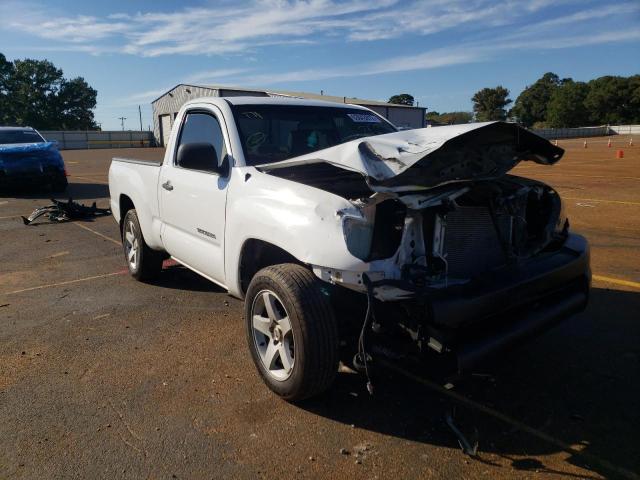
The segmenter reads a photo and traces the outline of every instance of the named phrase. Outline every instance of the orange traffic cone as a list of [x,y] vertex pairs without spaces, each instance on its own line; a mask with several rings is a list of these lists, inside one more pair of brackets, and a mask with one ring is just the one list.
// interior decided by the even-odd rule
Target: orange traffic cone
[[622,159],[624,156],[624,151],[622,150],[617,150],[616,154],[616,158],[618,159]]
[[633,140],[631,137],[629,141],[629,146],[633,146]]
[[608,141],[608,148],[611,148],[612,145],[611,140],[610,138]]

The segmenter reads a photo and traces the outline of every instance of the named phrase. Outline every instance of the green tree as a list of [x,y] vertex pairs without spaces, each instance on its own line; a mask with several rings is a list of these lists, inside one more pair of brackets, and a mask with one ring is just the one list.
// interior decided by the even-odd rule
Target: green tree
[[63,72],[48,61],[26,59],[14,61],[14,71],[10,83],[9,101],[12,105],[16,124],[23,126],[31,126],[42,129],[54,129],[55,119],[54,121],[56,97],[63,79]]
[[10,110],[9,97],[10,81],[13,71],[13,64],[7,61],[5,56],[0,53],[0,125],[12,123],[13,115]]
[[403,105],[413,106],[415,101],[414,97],[412,95],[405,93],[400,94],[394,95],[389,98],[388,103],[398,104]]
[[528,127],[537,122],[544,122],[546,119],[547,107],[553,93],[561,84],[561,80],[555,73],[547,72],[533,84],[525,88],[517,98],[509,115],[516,117],[518,121]]
[[635,75],[629,78],[629,85],[630,107],[630,113],[628,119],[630,123],[635,124],[640,124],[640,75]]
[[440,113],[435,111],[427,113],[426,117],[428,121],[429,120],[445,124],[463,124],[471,122],[473,119],[473,113],[461,111]]
[[[63,71],[47,60],[24,59],[26,60],[15,60],[8,71],[6,82],[6,92],[3,99],[7,107],[2,109],[6,113],[2,116],[3,123],[9,123],[21,126],[30,126],[40,129],[96,129],[93,111],[96,105],[97,91],[90,87],[85,80],[80,77],[68,80],[63,77]],[[0,59],[0,72],[6,70],[3,66],[4,55]],[[4,76],[0,73],[0,81]]]
[[637,84],[638,83],[637,76],[627,78],[616,76],[604,76],[593,80],[588,83],[589,91],[585,104],[588,110],[591,123],[595,125],[608,124],[621,124],[633,122],[638,119]]
[[60,116],[61,128],[70,130],[95,129],[96,127],[93,111],[96,105],[97,91],[88,85],[88,83],[80,76],[70,80],[64,80],[62,83],[56,99],[57,107]]
[[473,108],[477,121],[482,121],[505,120],[507,115],[506,108],[512,101],[509,97],[509,90],[501,86],[493,88],[485,88],[475,93],[472,99],[474,104]]
[[589,86],[583,82],[574,82],[569,80],[565,82],[552,93],[547,110],[547,125],[552,128],[568,128],[588,125],[589,113],[585,105],[585,100],[589,93]]

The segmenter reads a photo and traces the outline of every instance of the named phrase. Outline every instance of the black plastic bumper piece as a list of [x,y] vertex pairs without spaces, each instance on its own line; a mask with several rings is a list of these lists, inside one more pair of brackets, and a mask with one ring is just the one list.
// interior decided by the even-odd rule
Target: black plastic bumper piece
[[467,285],[449,288],[431,298],[428,315],[434,336],[453,350],[457,358],[458,370],[465,371],[482,359],[544,331],[586,307],[591,280],[588,242],[581,236],[572,233],[558,251],[540,255],[523,264],[495,272]]
[[487,335],[461,344],[456,353],[459,371],[467,371],[482,360],[510,347],[517,345],[535,335],[543,332],[560,322],[583,310],[586,305],[588,296],[585,289],[577,289],[572,292],[567,291],[566,294],[552,302],[544,302],[547,304],[533,306],[529,312],[520,312],[520,317],[511,322],[504,323],[501,328],[491,332]]

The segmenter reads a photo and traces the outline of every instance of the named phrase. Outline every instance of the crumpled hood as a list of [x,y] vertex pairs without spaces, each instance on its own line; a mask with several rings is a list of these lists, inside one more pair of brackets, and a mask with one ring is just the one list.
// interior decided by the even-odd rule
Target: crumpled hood
[[503,175],[523,160],[530,160],[542,164],[554,164],[560,159],[564,151],[547,140],[515,124],[500,122],[487,122],[459,125],[417,129],[363,138],[301,156],[275,163],[257,166],[259,170],[314,186],[314,178],[306,178],[305,170],[319,181],[324,181],[320,164],[326,164],[361,174],[372,191],[404,191],[428,188],[458,181],[495,178]]
[[35,143],[6,144],[0,144],[0,153],[23,153],[45,151],[55,148],[55,142],[39,142]]

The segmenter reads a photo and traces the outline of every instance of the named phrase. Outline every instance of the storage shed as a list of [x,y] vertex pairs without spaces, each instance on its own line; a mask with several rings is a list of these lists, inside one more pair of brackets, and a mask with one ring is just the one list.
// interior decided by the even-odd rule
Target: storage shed
[[282,96],[298,98],[305,98],[340,103],[346,103],[364,106],[378,113],[400,128],[421,128],[425,126],[425,119],[426,109],[422,107],[416,107],[350,97],[343,97],[301,92],[250,89],[250,88],[220,86],[212,85],[201,85],[179,84],[156,99],[152,103],[154,131],[154,136],[158,145],[166,146],[173,123],[179,110],[185,102],[192,99],[209,96],[223,97],[240,96]]

